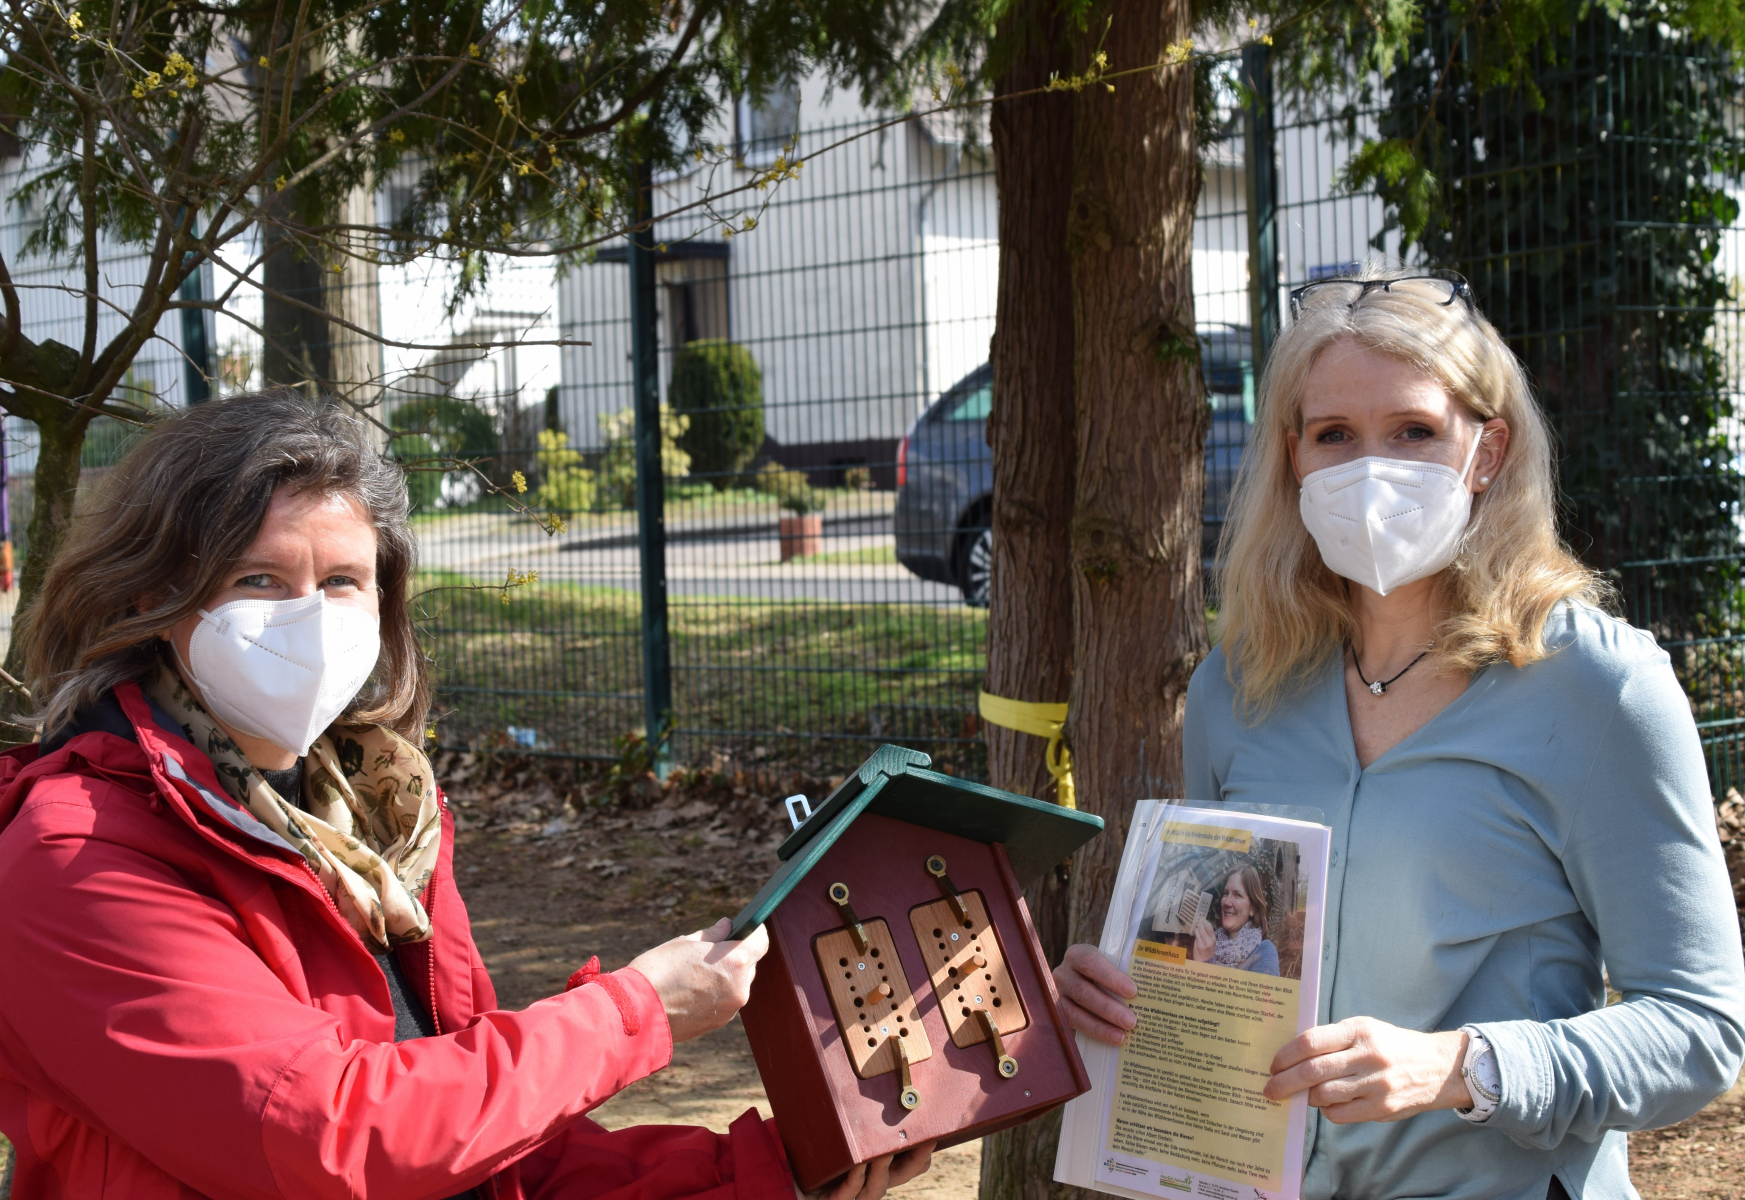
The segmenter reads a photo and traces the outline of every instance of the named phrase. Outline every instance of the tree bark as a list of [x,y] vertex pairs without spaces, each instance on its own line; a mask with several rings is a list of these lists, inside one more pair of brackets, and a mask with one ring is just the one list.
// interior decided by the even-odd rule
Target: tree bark
[[[1065,93],[996,100],[990,118],[1000,205],[1000,268],[993,347],[994,401],[987,427],[994,467],[993,562],[986,688],[995,695],[1026,701],[1060,702],[1068,698],[1072,672],[1072,600],[1070,534],[1074,488],[1074,457],[1065,451],[1074,441],[1072,267],[1065,240],[1072,190],[1073,104]],[[980,1194],[984,1200],[1061,1200],[1074,1190],[1051,1181],[1060,1117],[1058,1113],[991,1136],[983,1144]],[[996,34],[1012,64],[995,83],[996,98],[1045,87],[1051,73],[1069,74],[1071,59],[1050,0],[1032,0],[1004,18]],[[1053,798],[1056,787],[1044,764],[1044,740],[991,725],[985,728],[992,785],[1039,798]],[[1063,866],[1028,888],[1026,898],[1048,961],[1058,963],[1068,943],[1068,868]]]
[[[39,411],[34,418],[39,434],[39,451],[34,477],[34,494],[28,526],[28,545],[18,583],[19,593],[13,620],[14,633],[5,654],[4,669],[15,678],[24,679],[24,639],[15,636],[21,620],[37,600],[48,568],[70,525],[80,477],[80,456],[90,415],[67,402],[67,416],[56,418]],[[30,709],[10,688],[0,688],[0,718],[18,718]],[[0,723],[0,747],[29,740],[29,733],[15,726]]]
[[[1072,597],[1069,561],[1074,462],[1065,449],[1074,439],[1072,265],[1066,249],[1066,224],[1071,198],[1072,102],[1055,93],[995,101],[991,124],[999,202],[1000,265],[993,353],[994,399],[986,431],[993,458],[993,585],[990,598],[987,691],[1010,699],[1058,703],[1068,699],[1072,669]],[[1044,87],[1051,72],[1067,70],[1071,59],[1060,51],[1054,25],[1021,10],[1002,21],[1000,36],[1025,40],[1024,52],[996,84],[996,96]],[[1040,798],[1053,798],[1054,784],[1044,765],[1044,739],[988,725],[989,771],[993,785]],[[1052,8],[1051,0],[1032,0],[1031,9]]]
[[[1077,97],[1069,242],[1072,255],[1075,344],[1076,497],[1071,528],[1075,674],[1069,721],[1080,807],[1104,817],[1107,831],[1087,848],[1072,877],[1071,933],[1074,941],[1096,941],[1135,801],[1181,794],[1181,725],[1189,676],[1207,652],[1201,569],[1204,438],[1208,419],[1195,333],[1191,271],[1193,220],[1202,178],[1194,143],[1193,66],[1187,62],[1120,78],[1112,92],[1093,84]],[[1192,34],[1189,0],[1112,0],[1110,35],[1094,20],[1081,48],[1081,67],[1099,47],[1108,53],[1110,73],[1158,64]]]

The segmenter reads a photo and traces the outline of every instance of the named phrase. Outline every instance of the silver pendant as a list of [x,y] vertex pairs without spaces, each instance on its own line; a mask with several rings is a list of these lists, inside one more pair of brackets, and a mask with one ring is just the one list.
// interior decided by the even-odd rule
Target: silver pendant
[[1380,681],[1375,681],[1368,686],[1373,695],[1380,696],[1385,693],[1385,685]]

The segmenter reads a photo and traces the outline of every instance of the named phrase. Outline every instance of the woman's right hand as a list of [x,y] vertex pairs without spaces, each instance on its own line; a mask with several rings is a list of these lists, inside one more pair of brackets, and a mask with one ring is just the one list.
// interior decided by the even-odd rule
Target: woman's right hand
[[1076,1030],[1111,1045],[1123,1046],[1128,1032],[1136,1026],[1138,1019],[1126,1002],[1138,993],[1132,979],[1093,945],[1075,944],[1069,947],[1061,964],[1054,969],[1054,978],[1068,1022]]
[[710,928],[676,938],[643,953],[629,964],[646,978],[661,999],[675,1043],[698,1037],[724,1025],[747,1001],[758,962],[770,946],[766,929],[760,926],[741,942],[726,941],[732,923],[725,917]]
[[1191,953],[1196,962],[1211,962],[1216,948],[1215,933],[1209,921],[1202,918],[1196,926],[1194,932],[1194,942]]

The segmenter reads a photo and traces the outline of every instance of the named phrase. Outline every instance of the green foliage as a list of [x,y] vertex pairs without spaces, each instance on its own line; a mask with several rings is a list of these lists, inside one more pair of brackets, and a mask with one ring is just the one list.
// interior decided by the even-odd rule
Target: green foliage
[[432,453],[460,460],[491,460],[501,452],[500,440],[491,414],[476,403],[440,395],[415,398],[397,405],[388,422],[394,430],[422,434],[428,441]]
[[391,441],[391,454],[402,466],[406,479],[408,494],[412,510],[417,513],[428,513],[439,507],[442,497],[442,485],[445,473],[438,464],[444,462],[448,456],[439,453],[430,438],[422,434],[412,433],[396,435]]
[[768,463],[755,475],[755,483],[758,490],[775,498],[780,508],[795,515],[806,515],[823,510],[826,505],[826,497],[820,490],[810,487],[805,472],[785,469],[774,463]]
[[[598,418],[598,427],[605,447],[600,466],[599,481],[604,497],[614,498],[624,508],[634,507],[636,501],[635,420],[634,409],[627,407],[613,414],[601,414]],[[680,443],[689,426],[689,418],[662,404],[659,411],[661,431],[661,455],[663,482],[670,483],[689,475],[691,459]]]
[[637,168],[677,169],[699,156],[723,157],[712,136],[738,96],[761,97],[794,76],[820,71],[834,84],[865,83],[888,75],[926,9],[920,0],[761,0],[676,7],[661,0],[388,1],[364,6],[321,0],[281,7],[163,0],[99,0],[82,6],[13,5],[0,14],[0,108],[23,143],[40,151],[17,195],[36,213],[31,245],[77,263],[85,251],[85,214],[120,245],[149,246],[168,227],[168,257],[147,273],[179,278],[260,219],[283,213],[310,227],[310,251],[332,250],[331,215],[358,186],[390,177],[413,180],[388,258],[434,255],[458,262],[463,293],[485,280],[492,250],[582,246],[618,234],[631,207]]
[[1565,532],[1576,549],[1619,581],[1629,617],[1665,638],[1718,635],[1739,629],[1736,510],[1742,486],[1726,434],[1735,416],[1716,314],[1733,302],[1721,250],[1740,209],[1730,192],[1745,175],[1745,139],[1728,124],[1745,91],[1736,60],[1667,23],[1665,6],[1639,5],[1615,13],[1596,8],[1544,47],[1534,62],[1534,88],[1509,88],[1467,56],[1471,44],[1455,8],[1430,12],[1412,55],[1386,80],[1392,101],[1378,119],[1382,140],[1359,156],[1360,172],[1388,202],[1391,218],[1426,260],[1467,273],[1487,314],[1525,361],[1561,437]]
[[691,341],[675,356],[669,392],[674,408],[688,417],[690,423],[681,443],[690,457],[692,470],[704,475],[719,489],[726,490],[758,453],[765,437],[761,370],[748,348],[719,338]]
[[541,505],[550,510],[569,513],[592,510],[600,493],[595,473],[582,466],[583,455],[570,447],[568,436],[563,431],[547,429],[539,432],[539,450],[536,456],[541,480],[537,496]]

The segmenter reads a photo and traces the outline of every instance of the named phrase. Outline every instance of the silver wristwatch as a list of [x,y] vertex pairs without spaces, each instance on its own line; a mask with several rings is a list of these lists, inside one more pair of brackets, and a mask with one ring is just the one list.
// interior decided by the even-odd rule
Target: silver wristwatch
[[1473,1100],[1473,1107],[1455,1110],[1457,1116],[1470,1123],[1479,1124],[1486,1122],[1495,1111],[1501,1099],[1500,1071],[1491,1044],[1476,1027],[1469,1025],[1461,1028],[1469,1036],[1461,1073]]

